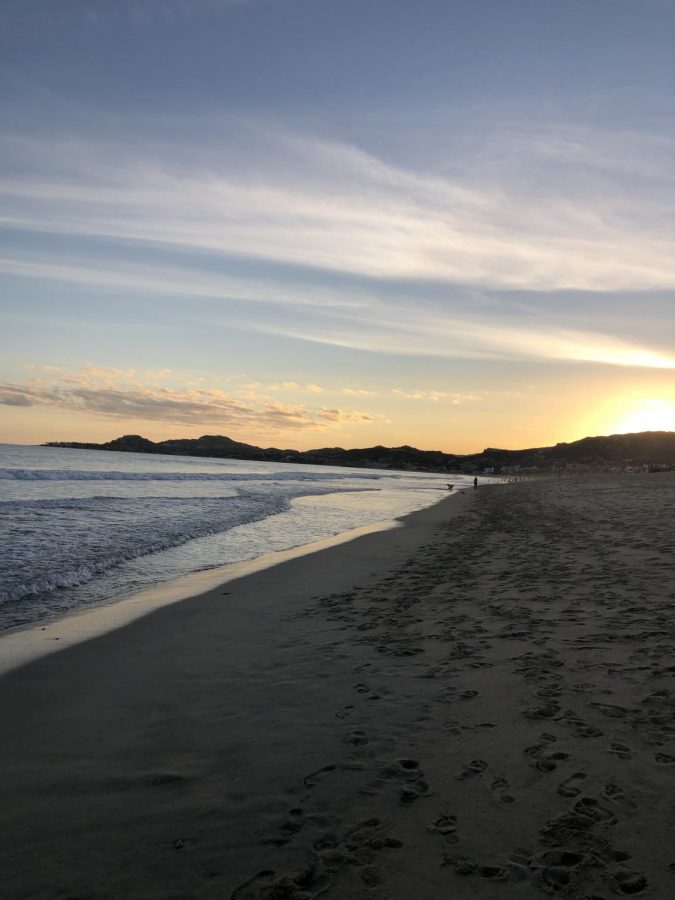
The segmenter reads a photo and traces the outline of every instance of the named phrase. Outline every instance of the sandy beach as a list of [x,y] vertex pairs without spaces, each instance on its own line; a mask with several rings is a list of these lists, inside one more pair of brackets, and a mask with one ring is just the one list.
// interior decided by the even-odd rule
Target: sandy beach
[[590,900],[635,894],[667,899],[675,894],[673,782],[675,778],[674,474],[561,478],[480,488],[406,517],[404,527],[372,534],[285,563],[152,613],[118,630],[31,663],[0,678],[2,800],[0,807],[2,898],[78,900],[176,898],[336,898],[534,898],[549,895]]

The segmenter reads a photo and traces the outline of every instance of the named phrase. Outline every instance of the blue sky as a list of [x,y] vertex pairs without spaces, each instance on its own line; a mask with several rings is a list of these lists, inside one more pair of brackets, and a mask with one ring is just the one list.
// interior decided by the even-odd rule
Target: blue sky
[[541,444],[636,426],[675,428],[675,114],[675,7],[670,0],[485,0],[432,2],[288,0],[68,0],[5,0],[2,21],[2,191],[0,440],[101,439],[134,430],[155,438],[218,432],[258,443],[297,446],[413,443],[450,450]]

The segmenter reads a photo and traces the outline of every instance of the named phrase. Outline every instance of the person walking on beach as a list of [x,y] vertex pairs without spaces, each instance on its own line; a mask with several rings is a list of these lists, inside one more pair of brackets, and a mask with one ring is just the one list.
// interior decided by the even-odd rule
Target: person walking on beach
[[477,490],[478,484],[478,479],[476,475],[473,480],[474,490]]

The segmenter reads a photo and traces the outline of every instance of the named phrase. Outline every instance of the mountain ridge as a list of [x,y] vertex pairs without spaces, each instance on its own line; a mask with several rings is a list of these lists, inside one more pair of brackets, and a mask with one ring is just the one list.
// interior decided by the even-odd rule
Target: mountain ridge
[[675,432],[661,431],[588,437],[571,442],[560,442],[552,446],[514,450],[488,447],[476,454],[454,454],[430,450],[421,450],[407,445],[389,448],[381,445],[365,448],[348,449],[333,447],[302,451],[271,447],[263,448],[219,435],[204,435],[198,438],[180,438],[154,442],[139,435],[125,435],[104,443],[78,442],[47,442],[42,446],[107,451],[128,452],[310,464],[442,472],[508,472],[514,470],[538,471],[558,469],[600,470],[619,467],[675,468]]

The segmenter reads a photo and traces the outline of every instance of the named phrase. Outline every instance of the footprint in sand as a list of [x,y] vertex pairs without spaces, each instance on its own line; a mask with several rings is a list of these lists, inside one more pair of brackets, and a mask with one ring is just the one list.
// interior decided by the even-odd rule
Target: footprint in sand
[[497,881],[498,880],[504,880],[508,874],[504,868],[498,866],[484,865],[479,865],[477,869],[477,874],[481,877]]
[[590,725],[583,720],[569,719],[570,724],[573,732],[576,736],[584,738],[593,738],[603,736],[604,732],[601,730]]
[[[330,886],[333,877],[341,868],[350,867],[367,887],[375,887],[382,879],[381,871],[377,864],[378,852],[398,849],[403,846],[401,841],[388,835],[379,818],[371,818],[360,822],[342,832],[337,821],[322,823],[334,827],[312,841],[313,851],[307,865],[303,869],[278,875],[273,870],[263,870],[237,888],[231,896],[231,900],[269,900],[273,897],[291,900],[307,900],[322,895]],[[322,824],[317,816],[306,816],[306,822],[316,825]]]
[[330,764],[316,770],[304,777],[303,781],[306,787],[315,787],[320,777],[325,774],[335,771],[337,768],[337,764]]
[[617,784],[611,783],[603,787],[602,795],[605,799],[615,804],[624,810],[630,812],[637,808],[636,804],[626,796],[623,790]]
[[370,794],[377,793],[380,788],[388,783],[404,782],[399,791],[399,803],[404,806],[410,805],[422,797],[427,796],[431,793],[429,786],[424,779],[424,775],[417,760],[410,758],[401,758],[394,764],[384,767],[380,772],[377,779],[370,788],[364,790],[363,793]]
[[367,695],[366,699],[371,700],[377,700],[381,699],[380,695],[373,691],[369,688],[363,683],[356,683],[353,687],[358,693],[363,695]]
[[585,796],[579,799],[574,805],[574,810],[579,814],[591,818],[597,822],[602,824],[611,825],[615,824],[617,820],[612,811],[604,807],[600,806],[599,802],[594,798]]
[[552,719],[561,711],[561,705],[554,700],[551,700],[543,705],[528,708],[523,712],[523,716],[528,719]]
[[279,827],[277,833],[263,838],[260,842],[262,844],[271,844],[280,846],[286,844],[293,836],[303,829],[304,821],[304,814],[302,809],[298,808],[294,808],[289,810],[286,818]]
[[565,890],[569,885],[571,880],[584,861],[584,855],[575,850],[562,847],[542,852],[531,859],[529,865],[532,870],[539,872],[542,881],[548,890],[556,893]]
[[303,868],[279,875],[273,870],[262,870],[242,884],[238,886],[230,896],[230,900],[266,900],[273,897],[295,898],[297,900],[315,897],[325,892],[329,884],[329,877],[323,862],[317,855],[313,855],[307,864]]
[[640,873],[625,869],[620,869],[612,875],[612,880],[620,892],[627,895],[636,895],[642,893],[648,886],[648,882],[645,876]]
[[504,777],[497,777],[492,780],[491,787],[494,798],[500,803],[506,805],[510,805],[516,802],[516,798],[509,792],[509,783]]
[[630,710],[619,705],[613,704],[608,704],[596,702],[592,702],[590,705],[599,711],[603,716],[610,718],[625,718],[629,715]]
[[557,789],[557,793],[562,796],[568,798],[572,798],[578,796],[581,791],[581,785],[586,781],[587,777],[586,773],[582,772],[578,772],[571,775],[560,784]]
[[531,764],[541,772],[547,774],[555,770],[559,763],[569,759],[570,755],[563,751],[559,751],[545,752],[552,742],[556,740],[554,736],[545,733],[540,736],[539,742],[526,748],[524,752],[533,759]]
[[538,760],[536,765],[539,770],[546,773],[555,770],[558,764],[568,759],[570,755],[568,753],[561,751],[556,751],[549,754],[545,754]]
[[444,855],[442,865],[449,865],[453,866],[456,874],[460,876],[478,876],[495,881],[501,881],[506,879],[508,875],[507,870],[500,866],[479,864],[469,857],[450,855]]
[[551,699],[560,697],[562,693],[562,690],[558,684],[545,686],[536,691],[536,696],[545,699]]
[[629,760],[627,759],[632,759],[633,754],[631,748],[624,744],[617,742],[612,742],[607,751],[616,755],[620,759]]
[[[386,849],[400,849],[403,845],[401,841],[383,833],[381,820],[377,818],[371,818],[361,822],[347,830],[345,837],[345,845],[348,851],[353,854],[362,851],[378,851]],[[358,856],[352,859],[358,861]]]
[[670,755],[666,753],[660,752],[655,754],[655,761],[661,764],[667,765],[671,765],[675,764],[675,756]]
[[465,780],[481,774],[484,770],[488,768],[488,763],[482,760],[473,760],[468,763],[462,771],[457,777],[457,780]]
[[455,844],[459,842],[459,838],[457,834],[457,818],[455,815],[443,814],[436,819],[426,830],[430,833],[436,833],[442,836],[447,844]]

